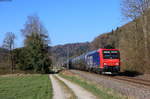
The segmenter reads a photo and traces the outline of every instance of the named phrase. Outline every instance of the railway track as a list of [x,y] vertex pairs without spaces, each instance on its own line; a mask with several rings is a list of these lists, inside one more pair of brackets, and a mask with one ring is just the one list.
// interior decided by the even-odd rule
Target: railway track
[[120,76],[114,76],[106,75],[102,75],[91,72],[82,71],[82,72],[87,73],[92,73],[94,75],[103,77],[107,79],[107,78],[112,79],[120,80],[121,81],[125,81],[133,84],[140,85],[141,87],[141,85],[146,87],[150,87],[150,80],[141,79],[132,77]]
[[142,79],[134,78],[123,76],[117,76],[115,77],[115,76],[111,78],[113,78],[119,80],[125,81],[137,84],[146,86],[150,87],[150,80],[146,80]]

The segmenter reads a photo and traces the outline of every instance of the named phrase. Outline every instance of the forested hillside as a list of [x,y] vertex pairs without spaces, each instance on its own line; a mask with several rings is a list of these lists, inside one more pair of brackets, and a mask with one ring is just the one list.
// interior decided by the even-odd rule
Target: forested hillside
[[87,42],[83,43],[72,43],[63,45],[59,45],[52,47],[51,46],[49,50],[51,51],[52,55],[53,64],[61,64],[62,62],[67,60],[67,57],[71,57],[69,58],[73,57],[81,55],[81,54],[89,51],[90,49],[90,43]]
[[[147,23],[146,28],[148,32],[147,43],[148,54],[145,50],[145,39],[143,31],[143,27],[142,17],[139,18],[135,20],[134,21],[127,24],[109,33],[106,33],[99,36],[94,39],[91,43],[91,45],[93,49],[102,48],[105,46],[110,45],[116,48],[120,49],[121,54],[121,66],[122,70],[129,70],[141,72],[146,72],[150,73],[150,60],[149,62],[150,56],[150,26],[149,28],[150,22],[150,12],[148,12],[146,16],[147,16]],[[146,58],[144,57],[147,56]]]

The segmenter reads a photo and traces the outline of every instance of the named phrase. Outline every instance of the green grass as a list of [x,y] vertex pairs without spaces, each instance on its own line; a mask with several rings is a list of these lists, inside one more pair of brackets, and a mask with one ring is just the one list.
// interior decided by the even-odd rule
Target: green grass
[[60,76],[73,82],[79,85],[92,93],[98,97],[98,99],[125,99],[125,97],[120,95],[119,94],[114,92],[110,89],[106,88],[103,87],[93,83],[85,80],[77,76],[72,76],[64,74],[60,73],[62,74],[59,74]]
[[52,90],[51,83],[48,77],[48,75],[31,75],[29,76],[30,75],[26,76],[10,77],[0,77],[0,99],[51,99],[52,97]]

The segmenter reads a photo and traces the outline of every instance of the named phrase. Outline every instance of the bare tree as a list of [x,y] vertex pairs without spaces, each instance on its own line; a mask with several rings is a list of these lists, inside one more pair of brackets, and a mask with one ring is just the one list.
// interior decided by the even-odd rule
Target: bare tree
[[13,55],[14,43],[15,38],[16,38],[14,33],[10,32],[7,32],[5,38],[3,42],[3,48],[7,49],[8,50],[9,50],[10,57],[11,63],[11,69],[13,73],[14,70],[14,59]]
[[148,10],[150,6],[150,0],[122,0],[122,6],[121,10],[122,8],[122,13],[125,17],[133,20],[139,17],[140,16],[145,14]]
[[[142,21],[142,28],[144,36],[144,40],[145,56],[145,61],[147,61],[148,57],[148,28],[147,17],[147,13],[150,7],[150,0],[122,0],[122,14],[127,18],[133,20],[137,19],[137,18],[141,17]],[[136,24],[136,29],[137,27],[137,22]]]

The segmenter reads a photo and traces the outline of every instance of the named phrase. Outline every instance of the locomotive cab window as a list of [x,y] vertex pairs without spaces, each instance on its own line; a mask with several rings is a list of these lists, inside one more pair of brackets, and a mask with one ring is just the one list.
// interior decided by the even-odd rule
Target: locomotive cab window
[[106,59],[110,59],[111,56],[110,51],[103,51],[103,58]]
[[103,51],[103,58],[106,59],[119,59],[119,51]]
[[111,51],[111,57],[114,59],[119,59],[119,51]]

